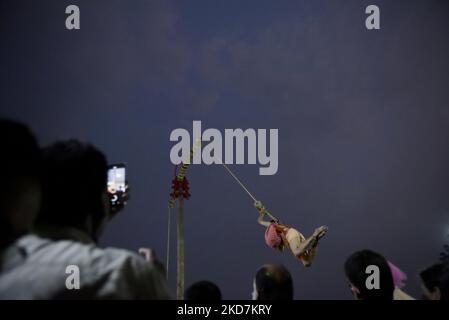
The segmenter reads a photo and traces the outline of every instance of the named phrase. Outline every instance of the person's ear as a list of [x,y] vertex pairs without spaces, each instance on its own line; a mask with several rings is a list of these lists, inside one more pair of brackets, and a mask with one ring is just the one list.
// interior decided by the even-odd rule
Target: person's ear
[[254,301],[258,300],[259,297],[256,284],[255,279],[253,282],[252,300]]
[[361,300],[360,293],[360,291],[355,286],[350,283],[350,290],[354,298],[354,299],[359,300]]

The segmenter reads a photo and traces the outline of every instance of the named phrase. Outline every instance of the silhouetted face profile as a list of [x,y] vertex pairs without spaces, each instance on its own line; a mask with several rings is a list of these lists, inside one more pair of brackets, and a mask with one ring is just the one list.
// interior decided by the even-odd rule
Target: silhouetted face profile
[[[393,296],[394,286],[393,279],[390,268],[386,259],[381,255],[370,250],[364,250],[353,253],[346,261],[344,267],[346,275],[350,283],[351,291],[356,299],[367,300],[392,300]],[[376,266],[379,271],[379,288],[368,288],[366,280],[372,273],[366,271],[369,266]]]
[[263,265],[257,272],[253,284],[253,292],[252,296],[253,300],[293,300],[293,281],[290,273],[283,265]]
[[1,155],[0,160],[1,181],[0,186],[0,246],[3,247],[18,237],[29,232],[40,206],[40,199],[41,195],[40,183],[41,153],[35,138],[28,128],[21,124],[7,120],[0,120]]
[[442,263],[438,263],[428,267],[420,272],[421,287],[423,295],[422,298],[426,300],[440,300],[439,280],[443,270],[444,266]]

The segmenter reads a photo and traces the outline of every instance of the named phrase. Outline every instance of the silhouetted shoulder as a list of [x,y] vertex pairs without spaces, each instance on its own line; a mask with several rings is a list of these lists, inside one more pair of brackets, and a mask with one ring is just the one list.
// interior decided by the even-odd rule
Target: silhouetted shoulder
[[[92,244],[83,244],[73,241],[53,241],[30,235],[20,239],[4,253],[4,271],[0,277],[0,291],[7,294],[1,298],[24,299],[171,299],[165,280],[159,272],[138,255],[126,250],[109,248],[105,249],[99,248]],[[67,289],[66,281],[70,274],[69,265],[79,270],[79,289]]]

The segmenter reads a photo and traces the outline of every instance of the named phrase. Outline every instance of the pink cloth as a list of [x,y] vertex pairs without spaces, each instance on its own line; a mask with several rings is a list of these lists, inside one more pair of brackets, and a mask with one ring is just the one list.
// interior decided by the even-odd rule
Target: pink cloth
[[274,223],[271,223],[266,230],[265,235],[265,240],[267,245],[273,248],[274,248],[278,247],[281,243],[282,240],[281,237],[276,230],[276,227]]
[[399,288],[401,288],[405,286],[405,280],[407,279],[407,275],[400,269],[389,261],[388,260],[388,264],[390,268],[392,274],[394,285]]

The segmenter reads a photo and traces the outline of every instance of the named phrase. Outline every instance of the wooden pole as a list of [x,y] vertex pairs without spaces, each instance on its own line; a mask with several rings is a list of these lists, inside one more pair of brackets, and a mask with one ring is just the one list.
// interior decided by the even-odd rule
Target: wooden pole
[[184,254],[185,250],[184,243],[184,205],[183,198],[182,196],[178,199],[179,203],[179,207],[177,223],[177,300],[183,300],[184,298]]
[[169,272],[170,254],[170,244],[171,238],[170,240],[171,234],[171,209],[169,206],[168,211],[168,219],[167,236],[167,240],[166,259],[166,278],[167,282],[169,278]]

